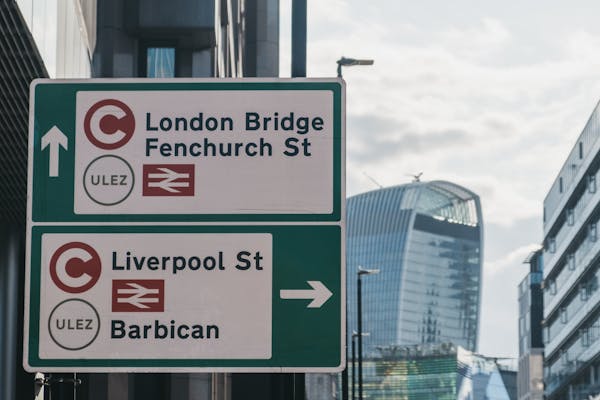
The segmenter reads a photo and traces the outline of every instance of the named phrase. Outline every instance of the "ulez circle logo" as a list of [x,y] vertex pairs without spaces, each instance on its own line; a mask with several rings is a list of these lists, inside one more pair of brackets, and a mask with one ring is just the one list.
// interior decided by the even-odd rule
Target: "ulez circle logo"
[[66,350],[80,350],[85,348],[95,341],[98,336],[100,328],[100,319],[99,314],[93,305],[82,299],[67,299],[58,304],[51,312],[48,321],[48,329],[51,339],[60,347]]
[[115,99],[106,99],[95,103],[87,112],[84,119],[84,130],[87,138],[93,145],[103,150],[115,150],[127,144],[134,134],[135,128],[135,119],[132,110],[124,103]]
[[123,158],[113,155],[104,155],[95,159],[86,167],[83,178],[83,184],[85,192],[91,200],[100,205],[107,206],[111,206],[119,204],[129,197],[133,189],[135,178],[133,169],[129,163]]

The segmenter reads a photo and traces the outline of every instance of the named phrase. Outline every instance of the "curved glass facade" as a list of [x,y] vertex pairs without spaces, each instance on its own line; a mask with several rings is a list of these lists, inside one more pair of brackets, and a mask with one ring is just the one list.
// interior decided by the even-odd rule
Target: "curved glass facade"
[[347,204],[347,238],[348,330],[349,334],[357,330],[357,272],[359,267],[380,270],[379,275],[362,275],[362,300],[363,331],[370,334],[363,339],[363,355],[365,359],[380,356],[382,351],[390,346],[449,342],[476,352],[477,346],[482,263],[482,223],[479,197],[465,188],[445,181],[419,182],[368,192],[349,198]]
[[509,366],[499,364],[496,359],[482,356],[447,343],[419,346],[400,346],[392,349],[378,358],[365,361],[365,372],[370,372],[375,379],[371,379],[365,383],[364,399],[425,400],[472,400],[477,399],[510,400],[516,398],[516,372]]

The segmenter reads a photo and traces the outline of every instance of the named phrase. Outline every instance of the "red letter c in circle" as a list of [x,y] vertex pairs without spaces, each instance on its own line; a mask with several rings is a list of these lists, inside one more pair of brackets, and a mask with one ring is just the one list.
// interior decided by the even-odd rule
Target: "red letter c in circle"
[[88,290],[94,286],[100,277],[101,271],[101,260],[97,252],[90,246],[81,242],[70,242],[62,246],[55,251],[50,261],[50,273],[52,280],[58,288],[68,293],[81,293]]
[[87,139],[95,146],[104,150],[113,150],[124,146],[133,136],[135,129],[135,119],[132,110],[124,103],[115,99],[106,99],[96,103],[86,112],[84,120],[84,129]]

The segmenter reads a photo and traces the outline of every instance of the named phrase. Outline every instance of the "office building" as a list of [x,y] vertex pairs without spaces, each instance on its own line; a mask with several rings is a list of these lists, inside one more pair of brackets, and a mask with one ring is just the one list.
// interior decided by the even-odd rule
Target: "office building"
[[184,77],[252,77],[257,76],[278,77],[279,53],[279,9],[277,0],[174,0],[170,1],[154,0],[97,0],[96,37],[92,60],[92,77],[152,77],[161,78]]
[[543,308],[543,298],[541,285],[543,272],[542,253],[541,249],[535,251],[528,255],[524,262],[529,268],[528,273],[518,286],[519,306],[519,319],[518,323],[519,341],[518,395],[518,400],[543,400],[543,351],[542,330]]
[[482,258],[482,222],[479,196],[449,181],[419,182],[372,191],[348,198],[347,207],[347,250],[348,320],[349,332],[356,331],[356,280],[359,267],[380,270],[379,275],[363,276],[363,331],[370,334],[365,340],[365,355],[374,354],[377,346],[450,342],[470,350],[477,350]]
[[[351,332],[357,332],[357,273],[360,268],[380,270],[377,275],[362,275],[362,308],[363,332],[369,334],[363,338],[363,357],[367,359],[377,356],[381,348],[404,345],[425,345],[449,342],[475,352],[478,338],[481,284],[483,229],[479,197],[467,189],[453,183],[442,181],[418,182],[367,192],[349,198],[347,204],[347,261],[348,347],[352,342]],[[376,369],[364,369],[365,382],[376,377]]]
[[[277,76],[279,60],[279,4],[277,0],[126,0],[0,0],[0,88],[3,100],[0,105],[0,234],[0,390],[0,399],[33,398],[33,375],[25,373],[22,368],[22,329],[27,178],[27,161],[29,85],[34,78],[144,77],[164,78],[177,77],[216,77]],[[229,391],[222,375],[190,374],[155,375],[95,374],[83,380],[79,399],[178,398],[215,395],[217,390]]]
[[438,400],[514,400],[516,396],[516,371],[508,365],[501,363],[496,359],[485,357],[448,343],[442,343],[433,345],[393,346],[381,348],[378,356],[368,358],[365,362],[365,368],[369,373],[369,378],[365,382],[365,393],[369,393],[367,399]]
[[[0,0],[0,7],[0,89],[2,96],[0,109],[0,218],[0,400],[33,398],[33,375],[25,373],[22,367],[22,345],[25,238],[25,218],[27,183],[28,104],[30,83],[34,78],[53,76],[65,76],[82,77],[89,76],[90,66],[84,41],[80,31],[82,21],[78,20],[75,1],[28,1]],[[83,54],[84,61],[79,60]]]
[[600,217],[600,196],[597,186],[600,157],[600,110],[597,105],[576,141],[544,200],[543,285],[543,313],[544,371],[545,394],[547,399],[586,399],[600,394],[600,292],[597,287],[600,274],[600,242],[598,238],[598,221]]

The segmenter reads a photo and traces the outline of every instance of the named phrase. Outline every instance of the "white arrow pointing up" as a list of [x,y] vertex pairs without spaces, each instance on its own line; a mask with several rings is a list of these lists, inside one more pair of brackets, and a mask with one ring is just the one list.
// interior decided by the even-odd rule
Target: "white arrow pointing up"
[[47,133],[42,136],[41,141],[41,148],[43,151],[46,147],[50,146],[49,163],[49,177],[59,177],[59,146],[66,150],[68,149],[68,138],[64,134],[57,126],[53,126]]
[[313,289],[287,290],[280,290],[280,297],[283,299],[309,299],[313,300],[307,305],[307,308],[319,308],[332,296],[332,292],[319,281],[306,281]]

